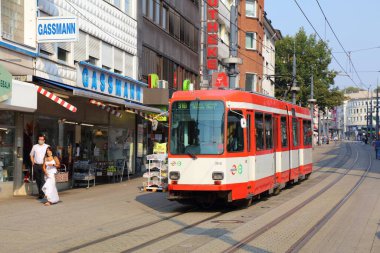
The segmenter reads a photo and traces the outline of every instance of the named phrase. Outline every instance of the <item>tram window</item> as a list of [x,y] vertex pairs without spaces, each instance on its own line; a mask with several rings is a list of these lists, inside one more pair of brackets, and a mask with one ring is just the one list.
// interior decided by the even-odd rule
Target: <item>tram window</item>
[[272,115],[265,114],[265,135],[266,149],[272,149],[273,147],[273,128]]
[[259,150],[264,150],[264,130],[263,113],[261,113],[257,112],[256,114],[255,112],[255,119],[256,137],[256,149]]
[[281,117],[281,139],[282,147],[288,147],[288,141],[287,126],[287,122],[286,117]]
[[292,120],[292,124],[293,140],[293,146],[296,147],[299,145],[299,124],[297,119],[295,118],[293,118]]
[[247,131],[247,150],[249,153],[251,146],[251,132],[250,134],[251,128],[251,115],[247,115],[247,129],[246,127]]
[[237,113],[241,114],[243,113],[240,111],[235,111],[238,113],[232,112],[230,111],[228,114],[227,132],[228,136],[227,143],[227,151],[230,152],[235,152],[244,151],[244,132],[242,127],[241,126],[241,120],[242,116],[237,114]]
[[303,130],[304,140],[304,144],[305,146],[313,144],[312,143],[312,137],[313,133],[312,132],[311,121],[307,120],[303,120]]

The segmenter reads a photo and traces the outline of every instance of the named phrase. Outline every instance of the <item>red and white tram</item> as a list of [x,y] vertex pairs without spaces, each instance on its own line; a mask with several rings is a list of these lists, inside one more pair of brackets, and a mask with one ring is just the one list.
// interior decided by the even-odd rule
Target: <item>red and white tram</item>
[[255,196],[265,192],[279,192],[288,182],[292,183],[308,177],[312,172],[312,137],[311,118],[309,109],[259,94],[235,90],[204,90],[199,91],[185,91],[175,92],[170,102],[169,162],[169,199],[181,202],[196,201],[201,204],[210,204],[219,199],[223,199],[229,202],[240,200],[245,200],[249,201]]

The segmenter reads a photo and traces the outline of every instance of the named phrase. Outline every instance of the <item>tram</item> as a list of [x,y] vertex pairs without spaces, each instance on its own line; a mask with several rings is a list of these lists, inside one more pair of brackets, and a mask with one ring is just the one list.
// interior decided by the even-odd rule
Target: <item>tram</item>
[[196,91],[179,91],[174,93],[170,103],[169,115],[170,119],[168,161],[168,199],[184,203],[195,202],[202,205],[211,205],[217,201],[235,202],[240,200],[249,205],[254,197],[266,192],[278,194],[288,183],[294,183],[303,179],[307,179],[312,172],[312,130],[311,117],[309,109],[257,93],[253,93],[237,90],[198,90]]

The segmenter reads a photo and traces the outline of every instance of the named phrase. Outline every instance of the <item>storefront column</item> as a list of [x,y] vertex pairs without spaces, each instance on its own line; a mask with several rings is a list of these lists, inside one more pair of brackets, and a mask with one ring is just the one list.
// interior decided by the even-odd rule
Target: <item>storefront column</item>
[[23,177],[23,173],[22,169],[23,165],[23,125],[24,121],[23,119],[24,115],[21,113],[16,113],[16,120],[15,124],[16,128],[15,137],[15,148],[14,153],[15,157],[14,176],[13,181],[14,179],[14,186],[13,191],[15,196],[20,195],[27,195],[27,191],[25,187],[24,186]]

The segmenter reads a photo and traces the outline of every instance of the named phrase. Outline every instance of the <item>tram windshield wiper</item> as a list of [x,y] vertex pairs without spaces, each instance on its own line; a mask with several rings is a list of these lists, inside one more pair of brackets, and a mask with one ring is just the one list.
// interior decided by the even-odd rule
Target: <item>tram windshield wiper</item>
[[197,157],[194,153],[189,150],[188,149],[185,153],[192,157],[193,160],[196,160],[197,158]]

